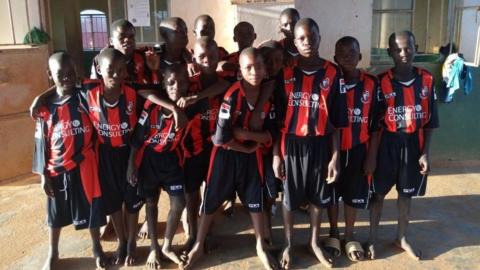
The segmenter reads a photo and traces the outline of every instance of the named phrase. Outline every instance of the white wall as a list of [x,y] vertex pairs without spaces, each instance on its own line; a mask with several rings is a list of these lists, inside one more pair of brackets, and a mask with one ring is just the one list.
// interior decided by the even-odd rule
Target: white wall
[[463,12],[461,19],[460,36],[459,48],[459,52],[464,54],[466,61],[474,63],[476,59],[476,64],[478,64],[480,54],[479,49],[480,51],[478,39],[480,34],[480,14],[477,10],[480,6],[480,0],[464,0],[463,7],[464,7]]
[[356,37],[359,41],[363,58],[360,64],[361,67],[368,67],[370,64],[370,58],[372,27],[372,8],[373,0],[338,0],[334,1],[326,0],[295,0],[295,6],[302,17],[311,17],[317,22],[320,28],[320,32],[322,39],[320,46],[320,55],[325,59],[333,60],[335,43],[340,38],[346,35],[350,35]]
[[[40,28],[41,23],[40,18],[39,0],[10,0],[12,17],[14,33],[12,33],[12,28],[11,24],[8,4],[8,0],[0,0],[0,25],[3,25],[0,28],[0,44],[23,44],[23,40],[28,31],[33,28],[34,27]],[[27,5],[28,7],[28,18],[27,15]],[[29,28],[28,22],[30,25],[30,29]]]

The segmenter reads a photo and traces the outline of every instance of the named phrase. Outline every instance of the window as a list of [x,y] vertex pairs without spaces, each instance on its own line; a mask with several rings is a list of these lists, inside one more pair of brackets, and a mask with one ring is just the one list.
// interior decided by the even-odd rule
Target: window
[[107,18],[105,14],[97,10],[85,10],[80,13],[82,34],[82,43],[84,51],[98,51],[107,46],[108,44],[108,39]]

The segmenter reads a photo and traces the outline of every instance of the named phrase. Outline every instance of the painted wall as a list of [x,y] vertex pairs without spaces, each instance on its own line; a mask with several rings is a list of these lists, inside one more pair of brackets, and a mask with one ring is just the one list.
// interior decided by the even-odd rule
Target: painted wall
[[[13,34],[12,30],[9,12],[8,0],[0,0],[0,25],[3,25],[0,29],[0,44],[23,44],[23,40],[28,31],[34,27],[41,28],[39,0],[18,0],[12,1],[10,0],[13,25]],[[28,9],[28,16],[27,13],[27,7]]]
[[189,33],[189,47],[193,45],[194,38],[192,30],[194,21],[196,17],[202,14],[209,14],[214,19],[216,26],[216,34],[215,39],[220,46],[222,46],[230,52],[236,51],[237,47],[233,40],[233,29],[236,23],[235,5],[231,4],[230,0],[211,0],[207,1],[199,0],[191,0],[187,1],[177,0],[170,0],[170,12],[171,16],[180,17],[186,21]]
[[480,12],[476,10],[480,7],[480,0],[463,0],[463,13],[461,19],[460,39],[459,46],[459,51],[464,54],[465,59],[469,62],[474,62],[476,58],[480,57],[479,49],[480,44],[478,40],[480,36]]
[[321,56],[326,59],[333,60],[335,43],[340,38],[344,36],[349,35],[356,37],[359,41],[363,58],[359,65],[366,68],[370,63],[370,56],[372,25],[372,8],[373,0],[340,0],[336,1],[322,0],[296,0],[295,5],[301,16],[313,18],[319,25],[322,38],[319,51]]

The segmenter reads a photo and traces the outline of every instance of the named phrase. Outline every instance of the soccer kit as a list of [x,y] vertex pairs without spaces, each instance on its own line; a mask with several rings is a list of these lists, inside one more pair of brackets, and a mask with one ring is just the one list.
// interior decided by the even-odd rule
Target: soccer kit
[[339,68],[329,61],[324,60],[323,66],[316,71],[308,72],[296,67],[285,67],[278,76],[275,97],[278,117],[282,124],[281,151],[285,161],[286,179],[284,183],[284,205],[290,210],[294,210],[305,203],[312,203],[320,207],[326,207],[336,202],[337,195],[333,184],[327,184],[326,180],[331,153],[330,145],[331,135],[336,128],[346,127],[348,123],[344,84]]
[[354,85],[346,86],[346,99],[348,114],[348,126],[341,129],[341,146],[340,163],[341,167],[339,179],[337,187],[344,203],[352,207],[359,208],[367,208],[369,202],[371,190],[370,185],[370,180],[364,174],[363,168],[367,152],[369,136],[369,130],[372,108],[373,98],[377,93],[378,83],[375,77],[361,71],[359,81]]
[[39,109],[39,117],[36,122],[35,141],[35,149],[33,163],[33,171],[49,177],[53,187],[54,197],[48,197],[47,207],[48,225],[54,228],[59,228],[73,223],[75,229],[94,228],[104,225],[106,221],[102,203],[102,195],[98,175],[97,159],[93,147],[94,129],[86,113],[80,105],[79,98],[76,94],[61,102],[57,103],[49,102]]
[[100,80],[84,80],[81,92],[83,106],[88,111],[89,117],[98,134],[97,152],[99,163],[99,173],[103,196],[106,214],[110,215],[121,209],[124,202],[129,213],[134,213],[138,212],[144,202],[138,195],[137,190],[137,186],[130,185],[127,181],[127,171],[130,153],[130,146],[131,134],[137,122],[137,116],[140,110],[135,89],[131,85],[124,83],[121,87],[121,94],[118,100],[115,104],[109,104],[104,98],[104,83]]
[[[231,86],[225,95],[219,110],[215,133],[212,139],[214,146],[212,150],[207,178],[207,185],[205,191],[202,207],[202,212],[206,214],[212,214],[221,206],[224,201],[232,198],[236,192],[244,206],[251,212],[261,212],[263,209],[263,193],[262,189],[263,181],[263,162],[261,150],[258,149],[254,152],[249,154],[235,151],[228,148],[224,145],[234,139],[234,128],[248,129],[248,125],[254,109],[253,105],[248,103],[240,80]],[[262,109],[261,116],[264,121],[264,127],[269,133],[271,137],[275,132],[275,114],[271,111],[272,107],[268,101]],[[266,146],[271,145],[271,141]],[[249,143],[240,141],[240,143]]]
[[380,90],[375,97],[371,131],[381,131],[381,138],[377,156],[377,164],[373,179],[373,192],[385,195],[395,184],[397,190],[400,195],[408,197],[425,195],[427,176],[420,173],[419,159],[422,154],[424,145],[423,133],[425,129],[438,128],[439,124],[433,81],[433,76],[426,70],[414,67],[415,77],[411,82],[401,82],[394,78],[393,70],[389,70],[379,76]]

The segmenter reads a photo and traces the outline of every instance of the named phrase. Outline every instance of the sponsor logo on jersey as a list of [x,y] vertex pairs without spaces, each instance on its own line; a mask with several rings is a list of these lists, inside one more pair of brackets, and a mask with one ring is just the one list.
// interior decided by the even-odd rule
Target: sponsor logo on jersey
[[231,106],[229,104],[223,103],[222,103],[219,114],[219,118],[224,119],[229,119],[230,117],[230,110]]
[[315,93],[313,94],[302,92],[292,92],[289,94],[288,101],[288,106],[297,107],[320,108],[318,109],[326,110],[326,104],[321,100],[319,95]]
[[405,121],[421,119],[427,119],[427,112],[424,112],[422,106],[419,104],[415,105],[403,106],[392,107],[388,107],[387,113],[388,115],[388,121],[396,122],[399,121]]

